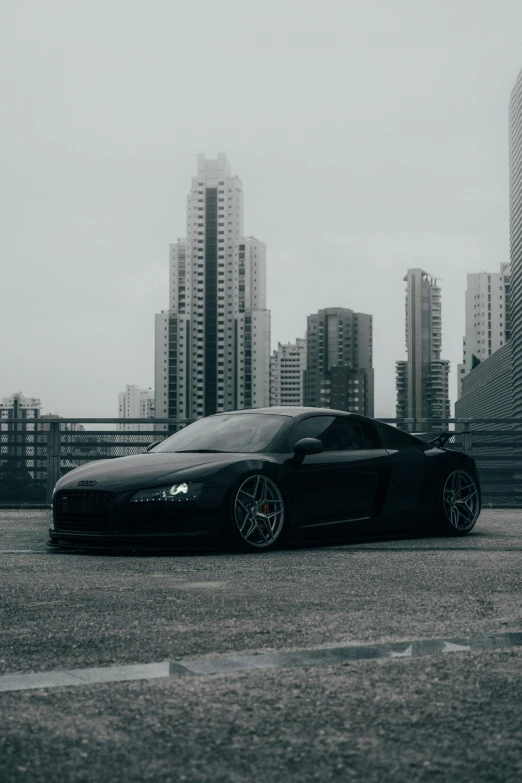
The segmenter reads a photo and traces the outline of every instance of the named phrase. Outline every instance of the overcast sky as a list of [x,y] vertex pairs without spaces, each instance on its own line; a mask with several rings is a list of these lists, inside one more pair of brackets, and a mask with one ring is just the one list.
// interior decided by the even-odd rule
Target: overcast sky
[[186,200],[198,153],[227,153],[233,173],[243,178],[246,232],[266,241],[273,347],[305,334],[306,315],[322,307],[340,306],[374,314],[376,415],[395,414],[394,361],[405,357],[403,277],[408,267],[419,266],[442,279],[443,357],[451,360],[451,399],[456,400],[456,363],[461,360],[466,272],[496,270],[509,257],[507,112],[510,93],[522,64],[522,3],[518,0],[262,0],[3,0],[0,36],[0,242],[0,398],[19,390],[42,399],[44,411],[70,416],[117,416],[117,393],[128,383],[153,386],[154,313],[168,307],[168,244],[186,235]]

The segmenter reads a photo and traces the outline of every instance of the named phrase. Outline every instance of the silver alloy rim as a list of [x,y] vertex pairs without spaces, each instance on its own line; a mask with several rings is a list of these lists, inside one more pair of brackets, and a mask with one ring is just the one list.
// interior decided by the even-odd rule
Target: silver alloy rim
[[275,542],[280,535],[284,522],[284,503],[279,489],[273,481],[261,475],[254,475],[245,480],[237,492],[235,502],[235,519],[238,530],[241,536],[249,545],[259,548],[266,548]]
[[478,487],[473,478],[465,471],[458,470],[451,473],[446,480],[443,492],[443,499],[444,509],[448,520],[455,529],[463,531],[471,529],[475,523],[480,511],[480,505]]

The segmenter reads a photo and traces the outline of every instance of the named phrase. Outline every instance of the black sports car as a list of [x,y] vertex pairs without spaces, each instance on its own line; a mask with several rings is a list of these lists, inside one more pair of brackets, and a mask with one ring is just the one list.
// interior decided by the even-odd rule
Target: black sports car
[[197,421],[137,455],[93,462],[75,469],[56,482],[49,542],[54,545],[155,547],[207,538],[226,546],[253,551],[268,550],[288,539],[348,529],[352,523],[417,521],[419,532],[433,525],[446,534],[463,535],[472,529],[481,510],[480,483],[472,457],[444,447],[444,435],[432,444],[376,420],[345,412],[312,408],[269,408],[218,414]]

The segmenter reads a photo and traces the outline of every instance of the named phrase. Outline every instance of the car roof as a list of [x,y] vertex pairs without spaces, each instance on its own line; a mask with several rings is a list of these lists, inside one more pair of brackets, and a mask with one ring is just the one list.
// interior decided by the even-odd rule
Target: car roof
[[326,408],[289,406],[287,407],[282,406],[278,407],[272,407],[247,409],[232,411],[228,411],[214,415],[247,414],[265,414],[278,415],[290,417],[296,417],[307,413],[332,415],[351,416],[351,412],[337,410]]

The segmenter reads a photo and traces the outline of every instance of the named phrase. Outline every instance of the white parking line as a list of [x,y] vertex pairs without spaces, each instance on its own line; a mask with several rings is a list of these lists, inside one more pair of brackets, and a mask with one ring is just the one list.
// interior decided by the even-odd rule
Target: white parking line
[[369,645],[306,649],[283,652],[220,656],[205,656],[171,662],[165,661],[156,663],[79,669],[59,670],[35,673],[16,673],[0,676],[0,692],[55,688],[68,686],[156,679],[171,677],[202,676],[259,670],[345,664],[365,660],[383,659],[396,660],[435,654],[461,653],[476,650],[491,650],[522,646],[522,632],[497,635],[468,637],[449,640],[439,639]]
[[0,678],[0,692],[53,688],[67,686],[74,686],[98,683],[118,682],[161,678],[169,676],[169,663],[167,662],[136,665],[103,667],[34,673],[5,675]]

